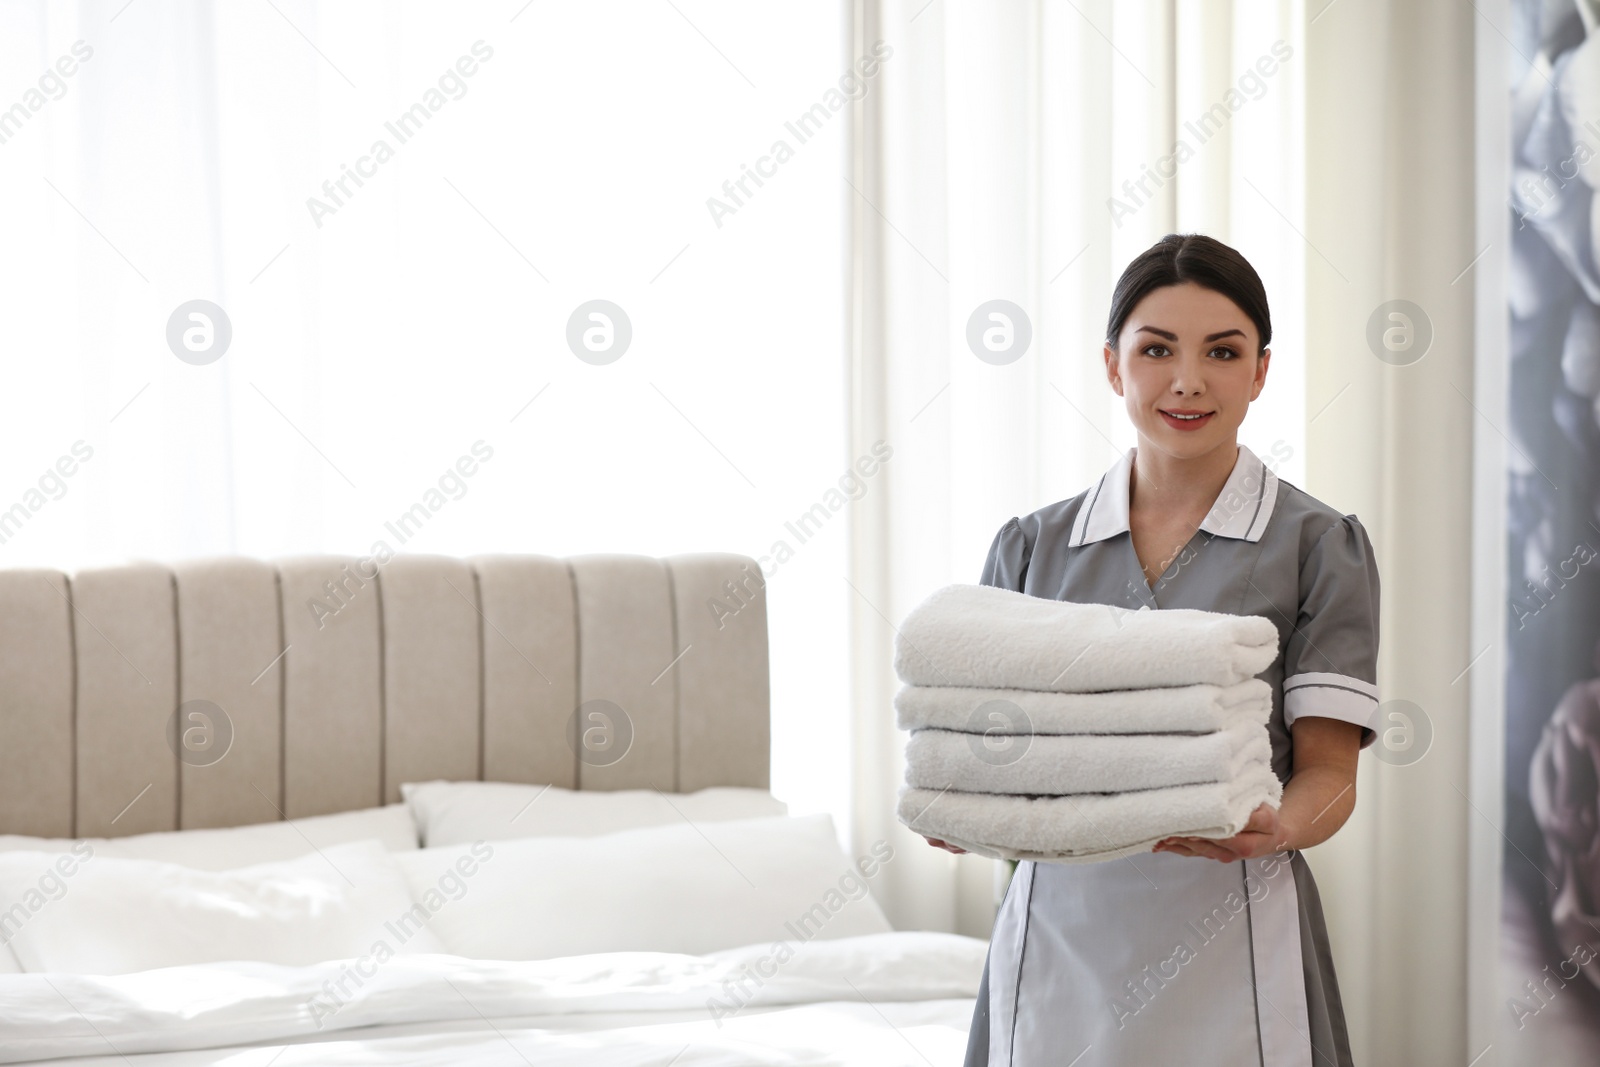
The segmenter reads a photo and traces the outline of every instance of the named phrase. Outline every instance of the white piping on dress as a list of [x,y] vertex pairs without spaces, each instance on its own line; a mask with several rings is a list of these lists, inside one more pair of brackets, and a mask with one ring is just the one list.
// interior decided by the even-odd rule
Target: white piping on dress
[[1281,853],[1245,860],[1257,1013],[1263,1067],[1313,1067],[1307,994],[1305,986],[1299,916],[1298,891],[1288,854]]
[[[1032,861],[1022,861],[1017,865],[991,937],[990,984],[989,1067],[1012,1067],[1012,1044],[1016,1028],[1017,994],[1021,976],[1022,957],[1031,905],[1033,876],[1036,864]],[[1011,901],[1012,894],[1017,894],[1017,903]]]

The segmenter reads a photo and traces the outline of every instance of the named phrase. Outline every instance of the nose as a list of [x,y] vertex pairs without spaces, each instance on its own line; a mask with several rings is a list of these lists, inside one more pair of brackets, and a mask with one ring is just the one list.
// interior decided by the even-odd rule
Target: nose
[[1175,394],[1185,396],[1196,396],[1204,392],[1201,358],[1191,353],[1184,353],[1175,358],[1173,376],[1171,387]]

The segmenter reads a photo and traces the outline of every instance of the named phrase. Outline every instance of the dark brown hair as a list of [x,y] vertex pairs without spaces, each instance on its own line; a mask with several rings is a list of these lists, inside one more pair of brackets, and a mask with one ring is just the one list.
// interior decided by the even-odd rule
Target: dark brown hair
[[1237,250],[1207,235],[1170,233],[1130,262],[1118,281],[1113,294],[1106,339],[1113,348],[1129,314],[1146,295],[1155,289],[1186,282],[1191,282],[1229,297],[1252,321],[1260,334],[1258,352],[1269,343],[1271,335],[1270,315],[1264,286],[1254,268]]

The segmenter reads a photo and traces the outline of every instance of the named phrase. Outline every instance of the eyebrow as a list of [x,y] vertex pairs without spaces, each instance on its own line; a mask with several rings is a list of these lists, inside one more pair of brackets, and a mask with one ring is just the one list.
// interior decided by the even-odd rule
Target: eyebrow
[[[1150,332],[1172,341],[1178,340],[1176,333],[1152,326],[1145,325],[1139,327],[1137,332]],[[1237,335],[1241,337],[1245,336],[1244,331],[1237,329],[1232,329],[1208,335],[1203,340],[1208,343],[1228,336]]]

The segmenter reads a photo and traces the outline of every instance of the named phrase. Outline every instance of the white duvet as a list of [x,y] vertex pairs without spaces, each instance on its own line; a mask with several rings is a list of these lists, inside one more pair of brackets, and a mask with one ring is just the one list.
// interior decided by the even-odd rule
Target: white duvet
[[176,967],[117,976],[36,974],[0,975],[0,1063],[46,1060],[120,1064],[136,1054],[167,1053],[144,1062],[235,1065],[440,1064],[730,1065],[959,1064],[987,947],[981,940],[943,933],[899,932],[828,940],[751,946],[699,956],[649,952],[616,952],[528,962],[482,961],[432,954],[292,967],[247,962]]

